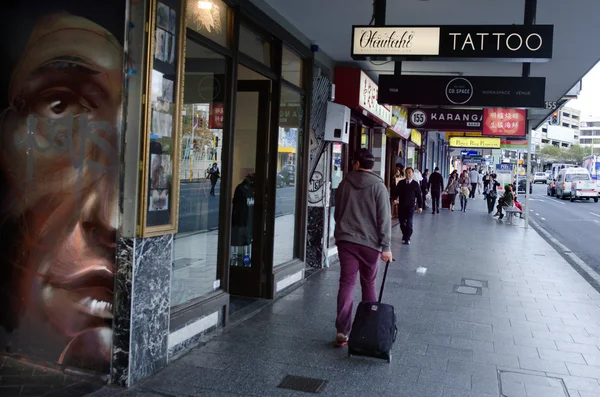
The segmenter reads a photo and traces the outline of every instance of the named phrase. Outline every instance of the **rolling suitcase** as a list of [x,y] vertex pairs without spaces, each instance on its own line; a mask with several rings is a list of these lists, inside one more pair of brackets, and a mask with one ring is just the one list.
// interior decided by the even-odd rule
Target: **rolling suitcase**
[[449,209],[450,207],[450,200],[449,195],[444,193],[443,195],[442,193],[442,208],[445,209]]
[[378,302],[362,302],[358,305],[348,342],[348,353],[349,357],[355,356],[364,356],[385,359],[389,364],[391,361],[391,349],[397,335],[396,317],[393,305],[390,305],[381,303],[384,287],[390,262],[387,262],[385,269]]

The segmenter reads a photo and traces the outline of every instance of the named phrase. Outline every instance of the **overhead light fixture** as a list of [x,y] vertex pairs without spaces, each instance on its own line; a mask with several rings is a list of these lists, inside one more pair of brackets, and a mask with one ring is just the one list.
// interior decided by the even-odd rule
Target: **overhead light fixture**
[[199,1],[198,2],[198,8],[200,9],[207,10],[211,10],[213,6],[213,4],[211,1],[201,0]]

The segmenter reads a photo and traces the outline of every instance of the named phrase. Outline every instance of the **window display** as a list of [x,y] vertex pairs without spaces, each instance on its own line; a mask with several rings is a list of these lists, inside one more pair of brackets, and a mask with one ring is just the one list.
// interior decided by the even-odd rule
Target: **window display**
[[296,224],[297,180],[298,158],[303,126],[303,95],[283,86],[282,90],[279,123],[278,152],[278,185],[276,192],[274,247],[274,267],[283,264],[296,258],[296,238],[295,228]]
[[179,139],[175,139],[180,126],[180,93],[179,84],[182,66],[178,59],[181,9],[179,0],[160,0],[150,5],[154,11],[154,34],[149,34],[151,53],[152,54],[146,92],[145,127],[144,145],[145,149],[143,167],[146,176],[142,179],[142,190],[140,218],[140,234],[145,237],[176,232],[177,220],[175,216],[177,210],[178,184],[173,183],[173,176],[178,168]]
[[175,307],[189,302],[219,288],[217,248],[219,244],[219,222],[221,211],[221,187],[224,176],[221,171],[222,163],[222,145],[225,108],[226,66],[226,59],[188,38],[186,42],[186,67],[184,83],[184,96],[182,110],[181,144],[178,180],[179,192],[178,232],[174,238],[174,247],[171,298],[171,306]]

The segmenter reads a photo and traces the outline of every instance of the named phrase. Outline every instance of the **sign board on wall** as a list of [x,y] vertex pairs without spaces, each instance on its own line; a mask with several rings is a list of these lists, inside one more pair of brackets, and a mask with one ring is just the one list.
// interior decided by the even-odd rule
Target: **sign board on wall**
[[360,79],[359,105],[364,109],[377,117],[389,125],[390,125],[392,116],[389,108],[378,103],[378,86],[361,70]]
[[392,106],[391,108],[392,114],[392,120],[390,129],[394,132],[402,137],[402,138],[407,139],[410,137],[410,128],[407,127],[407,120],[408,114],[406,109],[400,106]]
[[379,75],[379,103],[393,105],[403,104],[449,106],[488,107],[544,108],[545,84],[545,78],[539,77],[530,78],[514,77],[468,77],[409,75],[404,76],[390,75]]
[[366,116],[375,120],[380,124],[386,127],[392,124],[392,116],[391,107],[383,106],[378,103],[378,85],[373,82],[361,69],[357,68],[342,66],[335,67],[336,91],[335,102],[361,112]]
[[385,26],[381,27],[369,26],[353,26],[351,55],[354,60],[364,60],[370,57],[390,57],[400,60],[404,59],[409,60],[413,57],[435,58],[437,60],[502,60],[514,62],[543,62],[552,59],[553,43],[553,25],[465,25],[461,26]]
[[446,135],[446,139],[448,139],[451,137],[463,137],[468,136],[466,137],[472,136],[479,137],[477,136],[482,136],[482,132],[447,132]]
[[502,136],[507,136],[522,137],[526,136],[526,111],[523,109],[487,108],[484,111],[484,120],[483,135]]
[[421,146],[422,142],[422,137],[419,131],[412,129],[411,132],[410,138],[411,142],[412,142],[418,146]]
[[469,148],[500,148],[501,141],[500,138],[496,138],[480,137],[482,138],[474,137],[451,137],[449,143],[450,147]]
[[574,130],[570,128],[558,125],[548,125],[547,137],[548,139],[561,141],[566,142],[574,142]]
[[425,108],[408,108],[408,127],[413,128],[426,130],[451,131],[481,131],[482,127],[483,114],[482,110],[461,109]]
[[223,129],[224,111],[224,105],[215,103],[210,105],[209,129]]

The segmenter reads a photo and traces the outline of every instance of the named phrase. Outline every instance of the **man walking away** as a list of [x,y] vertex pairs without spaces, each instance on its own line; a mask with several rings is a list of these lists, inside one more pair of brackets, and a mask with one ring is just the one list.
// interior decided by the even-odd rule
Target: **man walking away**
[[432,202],[432,214],[439,213],[440,201],[440,197],[441,193],[444,189],[444,181],[442,176],[439,172],[439,167],[435,167],[434,171],[429,180],[429,188],[431,192]]
[[406,170],[406,180],[398,184],[398,193],[397,193],[399,202],[398,209],[398,214],[403,237],[403,242],[408,245],[413,232],[413,218],[416,200],[418,204],[418,212],[421,213],[423,206],[422,192],[418,183],[413,180],[413,169],[409,166]]
[[351,327],[353,303],[353,294],[357,273],[360,273],[360,280],[362,291],[362,301],[373,302],[377,301],[375,286],[379,258],[385,261],[392,261],[392,255],[390,250],[391,233],[390,203],[387,189],[382,179],[371,171],[375,162],[374,155],[367,149],[362,149],[353,156],[353,172],[349,173],[339,185],[336,194],[336,203],[334,215],[335,223],[335,236],[341,268],[337,301],[337,313],[335,346],[346,346]]
[[216,161],[208,171],[208,179],[210,180],[211,186],[210,194],[211,196],[215,196],[215,187],[217,182],[220,177],[220,172],[217,164]]
[[479,180],[479,173],[475,167],[473,167],[469,173],[469,178],[471,186],[471,190],[468,198],[475,199],[475,195],[477,187]]
[[426,168],[423,174],[423,178],[420,183],[421,191],[422,191],[423,209],[428,209],[426,199],[426,197],[429,191],[429,170],[427,169]]

